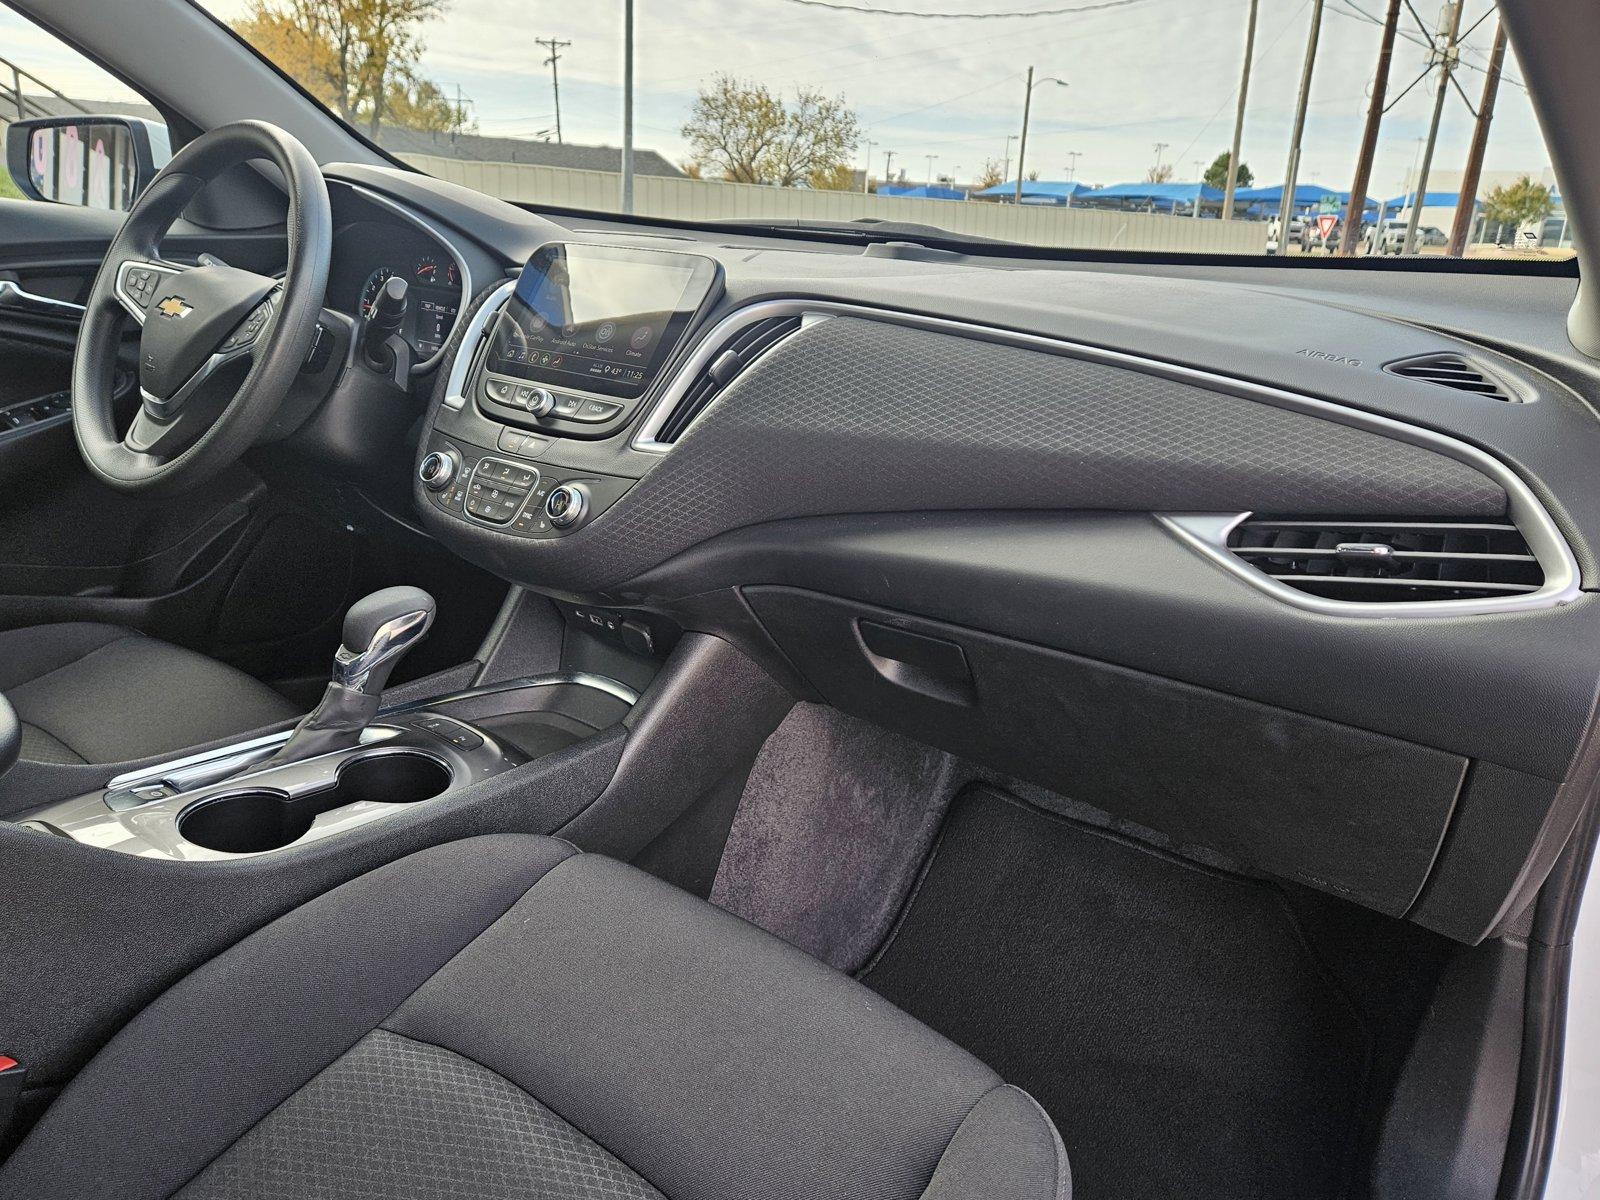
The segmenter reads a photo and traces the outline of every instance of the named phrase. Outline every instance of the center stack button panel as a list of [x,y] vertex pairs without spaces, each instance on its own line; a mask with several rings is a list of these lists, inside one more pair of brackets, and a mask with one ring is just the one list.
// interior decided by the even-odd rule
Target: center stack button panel
[[[632,479],[525,461],[435,433],[429,439],[428,452],[457,459],[460,465],[442,489],[427,489],[428,500],[438,509],[464,521],[517,536],[538,539],[565,536],[589,525],[627,492],[636,481]],[[553,490],[570,498],[552,518],[549,509]],[[575,490],[587,500],[575,518],[571,516],[570,497]]]

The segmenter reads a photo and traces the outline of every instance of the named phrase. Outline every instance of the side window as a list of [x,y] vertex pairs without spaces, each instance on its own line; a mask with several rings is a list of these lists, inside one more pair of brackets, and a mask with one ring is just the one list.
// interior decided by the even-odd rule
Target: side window
[[73,48],[0,3],[0,125],[6,136],[6,152],[0,164],[0,197],[31,199],[126,211],[151,173],[171,157],[168,139],[159,112],[136,93]]

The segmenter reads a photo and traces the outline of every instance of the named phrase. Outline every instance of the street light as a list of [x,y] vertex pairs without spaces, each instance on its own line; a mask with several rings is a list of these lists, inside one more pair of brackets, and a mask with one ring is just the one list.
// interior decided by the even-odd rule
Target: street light
[[1016,135],[1006,135],[1005,144],[1003,174],[1010,175],[1010,164],[1011,146],[1012,142],[1016,140]]
[[1161,157],[1165,149],[1170,148],[1170,144],[1158,142],[1154,144],[1155,152],[1155,165],[1153,169],[1153,175],[1159,179],[1161,169]]
[[927,164],[927,174],[928,186],[932,187],[934,182],[933,175],[933,163],[941,156],[937,154],[926,154],[925,157]]
[[1047,77],[1036,82],[1033,77],[1035,68],[1031,65],[1027,71],[1027,83],[1023,119],[1018,150],[1018,166],[1015,191],[1015,201],[1019,206],[1022,202],[1022,185],[1025,172],[1025,158],[1028,129],[1031,109],[1031,97],[1034,89],[1047,83],[1053,83],[1064,88],[1071,86],[1066,81],[1056,77]]
[[1084,155],[1080,152],[1073,151],[1066,152],[1066,156],[1071,160],[1066,168],[1068,181],[1071,182],[1075,180],[1076,164],[1077,160]]
[[862,192],[867,195],[870,191],[870,176],[872,151],[876,143],[868,139],[865,143],[866,148],[865,159],[865,168],[863,174],[863,183]]

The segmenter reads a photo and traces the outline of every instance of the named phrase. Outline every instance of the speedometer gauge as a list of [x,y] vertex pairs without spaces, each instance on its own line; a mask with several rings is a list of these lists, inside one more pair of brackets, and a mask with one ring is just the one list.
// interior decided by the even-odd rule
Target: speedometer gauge
[[361,297],[361,310],[363,315],[370,316],[373,305],[380,291],[388,280],[396,275],[395,271],[387,267],[381,267],[374,270],[368,278],[364,286]]

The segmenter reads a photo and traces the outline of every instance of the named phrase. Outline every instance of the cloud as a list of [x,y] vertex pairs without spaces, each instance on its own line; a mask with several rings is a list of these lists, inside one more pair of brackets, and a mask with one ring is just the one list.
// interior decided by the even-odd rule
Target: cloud
[[[1046,177],[1063,177],[1069,152],[1079,152],[1078,177],[1104,183],[1140,178],[1160,152],[1183,179],[1229,145],[1249,0],[1148,0],[1111,10],[1028,19],[965,21],[917,20],[815,9],[780,0],[679,0],[636,5],[636,135],[640,144],[681,160],[687,148],[679,132],[700,85],[723,70],[787,91],[803,86],[843,95],[863,119],[878,171],[888,149],[914,178],[933,168],[971,178],[988,158],[1000,159],[1020,127],[1025,67],[1070,83],[1036,89],[1027,160]],[[563,130],[568,140],[617,144],[621,128],[622,3],[557,4],[546,0],[453,0],[446,16],[425,28],[424,70],[453,92],[458,83],[485,132],[530,136],[553,126],[555,105],[542,37],[570,40],[559,62]],[[1353,168],[1380,32],[1363,14],[1368,0],[1327,0],[1300,167],[1302,179],[1346,188]],[[1311,7],[1308,0],[1261,0],[1255,62],[1243,154],[1263,183],[1283,174]],[[1413,163],[1432,105],[1431,80],[1424,80],[1387,115],[1373,179],[1376,191],[1394,192]],[[1548,160],[1524,90],[1503,86],[1486,166],[1540,172]],[[1472,116],[1454,91],[1448,97],[1435,161],[1441,170],[1459,170],[1470,139]],[[1033,0],[903,0],[894,7],[952,11],[1016,10]],[[1403,37],[1395,51],[1391,96],[1424,70],[1427,50]],[[1473,33],[1465,60],[1481,65],[1494,30],[1492,17]],[[224,19],[242,12],[245,0],[211,0],[205,6]],[[1458,79],[1475,104],[1484,76],[1464,67]],[[42,54],[37,37],[19,47],[25,56]]]

